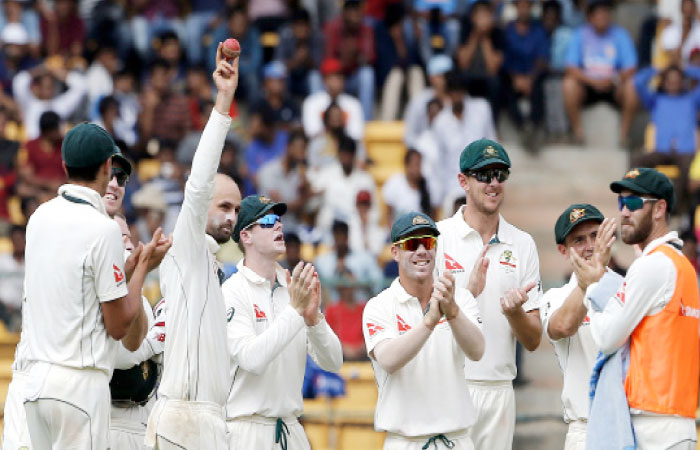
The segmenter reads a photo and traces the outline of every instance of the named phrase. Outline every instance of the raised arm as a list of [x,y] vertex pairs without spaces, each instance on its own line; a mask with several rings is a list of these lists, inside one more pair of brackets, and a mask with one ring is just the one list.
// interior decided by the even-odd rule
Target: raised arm
[[342,346],[339,339],[319,312],[319,308],[321,303],[321,286],[317,274],[314,274],[315,279],[311,291],[311,295],[308,306],[304,309],[304,319],[307,326],[307,352],[320,367],[325,370],[335,372],[339,371],[343,362]]
[[643,69],[635,75],[634,80],[635,89],[645,107],[652,108],[656,97],[656,92],[649,87],[649,83],[652,78],[658,72],[652,67],[648,67]]

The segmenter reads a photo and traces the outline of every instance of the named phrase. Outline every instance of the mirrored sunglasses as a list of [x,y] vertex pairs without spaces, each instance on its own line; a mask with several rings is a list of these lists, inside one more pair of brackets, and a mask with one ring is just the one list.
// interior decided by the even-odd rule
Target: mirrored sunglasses
[[246,228],[252,227],[254,225],[259,225],[263,228],[273,228],[276,223],[281,221],[280,216],[275,214],[267,214],[249,225]]
[[427,251],[431,250],[436,247],[437,237],[430,235],[426,235],[422,236],[412,236],[399,240],[393,244],[403,250],[414,252],[422,245]]
[[477,180],[477,181],[488,184],[495,178],[499,183],[503,183],[508,179],[509,175],[509,169],[484,169],[486,170],[470,171],[466,174],[473,177]]
[[646,202],[654,202],[658,200],[653,198],[645,198],[638,196],[633,195],[625,196],[620,195],[618,198],[618,208],[621,212],[625,206],[631,212],[635,211],[642,208]]

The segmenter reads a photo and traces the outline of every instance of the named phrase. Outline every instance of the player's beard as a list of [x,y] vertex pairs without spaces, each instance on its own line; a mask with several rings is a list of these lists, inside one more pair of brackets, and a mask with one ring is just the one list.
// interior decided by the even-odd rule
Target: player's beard
[[621,233],[622,239],[625,244],[632,245],[644,242],[650,235],[652,227],[651,207],[645,215],[641,217],[636,227],[633,222],[622,222]]
[[213,237],[215,241],[219,244],[223,244],[227,242],[231,237],[233,228],[234,225],[226,222],[220,223],[216,221],[210,221],[207,226],[206,233]]

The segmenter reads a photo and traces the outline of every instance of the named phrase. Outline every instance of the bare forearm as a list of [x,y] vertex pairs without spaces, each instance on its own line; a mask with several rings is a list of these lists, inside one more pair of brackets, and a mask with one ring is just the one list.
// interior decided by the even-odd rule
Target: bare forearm
[[548,323],[547,332],[551,339],[556,340],[572,336],[577,332],[580,325],[585,318],[588,310],[583,303],[584,292],[580,287],[576,286],[559,309],[554,312]]
[[380,365],[385,370],[390,374],[402,368],[415,357],[427,340],[432,330],[422,323],[401,336],[380,342],[372,351],[373,357]]
[[476,51],[478,43],[478,38],[472,36],[465,45],[460,48],[458,52],[458,64],[460,68],[465,69],[470,66]]
[[128,293],[124,307],[125,311],[124,317],[126,324],[126,331],[124,335],[121,339],[123,346],[130,351],[136,351],[139,347],[145,336],[147,329],[147,321],[142,304],[141,295],[146,273],[146,263],[137,264],[128,283]]
[[139,308],[139,311],[129,327],[126,334],[122,340],[122,345],[131,351],[135,351],[139,349],[143,341],[148,330],[148,320],[143,308]]
[[228,116],[232,102],[234,97],[234,93],[232,92],[218,91],[217,94],[214,107],[217,111],[224,115]]
[[539,345],[541,338],[542,327],[539,316],[539,311],[535,310],[526,312],[521,308],[516,312],[506,316],[514,335],[521,344],[529,351],[534,351]]
[[456,341],[462,350],[468,358],[474,361],[480,360],[483,355],[485,343],[483,335],[476,325],[470,321],[461,310],[456,317],[448,321]]
[[490,40],[491,39],[484,39],[481,44],[481,48],[483,53],[486,66],[487,70],[490,74],[495,75],[499,70],[503,61],[503,54],[494,48]]

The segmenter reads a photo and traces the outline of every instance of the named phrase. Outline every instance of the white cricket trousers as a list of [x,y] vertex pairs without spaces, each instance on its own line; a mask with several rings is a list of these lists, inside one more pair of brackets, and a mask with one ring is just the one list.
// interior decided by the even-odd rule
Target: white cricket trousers
[[145,439],[145,428],[142,424],[127,420],[112,417],[110,425],[110,438],[111,450],[142,450],[146,449],[144,441]]
[[697,435],[694,419],[673,416],[645,415],[632,414],[632,422],[634,430],[637,450],[695,450],[697,443]]
[[109,376],[101,370],[73,369],[56,365],[49,365],[42,388],[32,400],[24,403],[28,427],[32,444],[35,449],[48,450],[109,450],[109,431],[110,407]]
[[[408,437],[393,433],[387,433],[383,448],[383,450],[421,450],[428,444],[427,450],[442,450],[446,449],[459,450],[474,450],[473,444],[469,436],[469,429],[461,431],[436,435],[432,435]],[[444,435],[444,439],[440,438]]]
[[25,387],[27,376],[26,372],[17,371],[13,371],[12,379],[8,387],[7,395],[4,407],[4,425],[2,438],[2,442],[0,448],[7,450],[32,450],[23,402],[23,394]]
[[565,441],[564,450],[586,450],[586,438],[587,422],[582,420],[578,421],[573,421],[569,423]]
[[226,423],[229,441],[229,450],[281,450],[285,448],[289,450],[310,450],[310,445],[303,428],[296,417],[288,417],[282,418],[284,425],[278,423],[277,418],[270,418],[257,415],[228,419]]
[[215,403],[174,400],[160,398],[156,403],[149,417],[146,433],[146,446],[158,450],[175,450],[227,450],[226,429],[223,411],[223,407]]
[[467,381],[471,397],[477,414],[476,422],[471,429],[470,436],[476,450],[512,450],[512,446],[515,421],[515,402],[514,393],[511,381],[472,381]]

